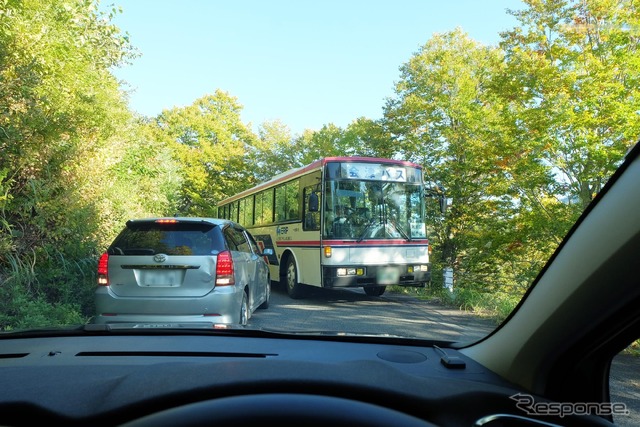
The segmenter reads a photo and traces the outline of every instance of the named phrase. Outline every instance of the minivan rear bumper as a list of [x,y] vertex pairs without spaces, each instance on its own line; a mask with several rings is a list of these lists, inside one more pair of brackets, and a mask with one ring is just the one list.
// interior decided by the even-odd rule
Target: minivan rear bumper
[[173,327],[178,324],[182,327],[186,327],[191,324],[195,327],[201,327],[206,324],[211,326],[224,324],[226,325],[239,323],[239,315],[234,318],[230,315],[211,316],[195,315],[191,316],[175,315],[143,315],[121,314],[115,315],[97,315],[92,318],[90,324],[133,324],[140,328],[147,327]]
[[233,286],[217,287],[207,295],[200,297],[158,297],[152,298],[130,297],[117,297],[108,286],[97,289],[95,294],[96,314],[92,319],[90,323],[99,324],[126,323],[189,323],[234,324],[239,323],[243,292],[242,288]]

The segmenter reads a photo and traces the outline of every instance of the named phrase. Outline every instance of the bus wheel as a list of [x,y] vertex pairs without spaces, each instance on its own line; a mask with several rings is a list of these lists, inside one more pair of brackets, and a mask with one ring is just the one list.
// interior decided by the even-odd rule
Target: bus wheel
[[284,277],[286,291],[291,298],[297,299],[302,297],[304,291],[301,284],[298,281],[297,269],[295,263],[294,257],[289,257],[289,258],[286,270],[286,274]]
[[365,287],[363,288],[366,295],[371,296],[380,296],[385,292],[386,288],[386,286],[374,286],[372,287]]

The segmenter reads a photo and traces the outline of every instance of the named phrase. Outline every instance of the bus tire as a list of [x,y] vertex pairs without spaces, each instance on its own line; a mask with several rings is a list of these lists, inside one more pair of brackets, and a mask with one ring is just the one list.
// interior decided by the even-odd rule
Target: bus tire
[[296,263],[292,255],[288,259],[285,274],[283,277],[283,284],[289,296],[293,299],[298,299],[303,297],[304,291],[303,286],[298,281],[298,277]]
[[386,288],[386,286],[374,286],[372,287],[365,287],[363,288],[366,295],[371,296],[380,296],[385,292]]

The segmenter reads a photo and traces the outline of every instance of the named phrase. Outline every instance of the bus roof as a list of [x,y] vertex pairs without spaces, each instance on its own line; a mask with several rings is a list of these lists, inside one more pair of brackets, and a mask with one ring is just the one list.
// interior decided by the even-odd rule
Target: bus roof
[[277,175],[266,181],[218,202],[219,206],[259,191],[289,180],[297,176],[303,175],[322,168],[325,164],[335,162],[352,162],[375,163],[384,163],[392,165],[400,165],[422,169],[422,166],[412,162],[406,161],[382,158],[366,157],[353,156],[349,157],[324,157],[309,164],[298,168],[294,168]]

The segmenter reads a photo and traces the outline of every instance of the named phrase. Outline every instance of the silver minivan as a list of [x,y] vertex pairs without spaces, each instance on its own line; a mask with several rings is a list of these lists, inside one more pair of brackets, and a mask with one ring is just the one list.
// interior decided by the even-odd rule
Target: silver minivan
[[96,314],[90,322],[97,324],[134,324],[144,326],[163,324],[194,326],[200,324],[207,326],[218,324],[246,324],[256,308],[267,308],[270,300],[270,276],[265,256],[270,255],[272,250],[261,251],[251,234],[238,223],[221,219],[182,217],[128,220],[125,227],[100,258],[98,266],[98,287],[95,293]]

